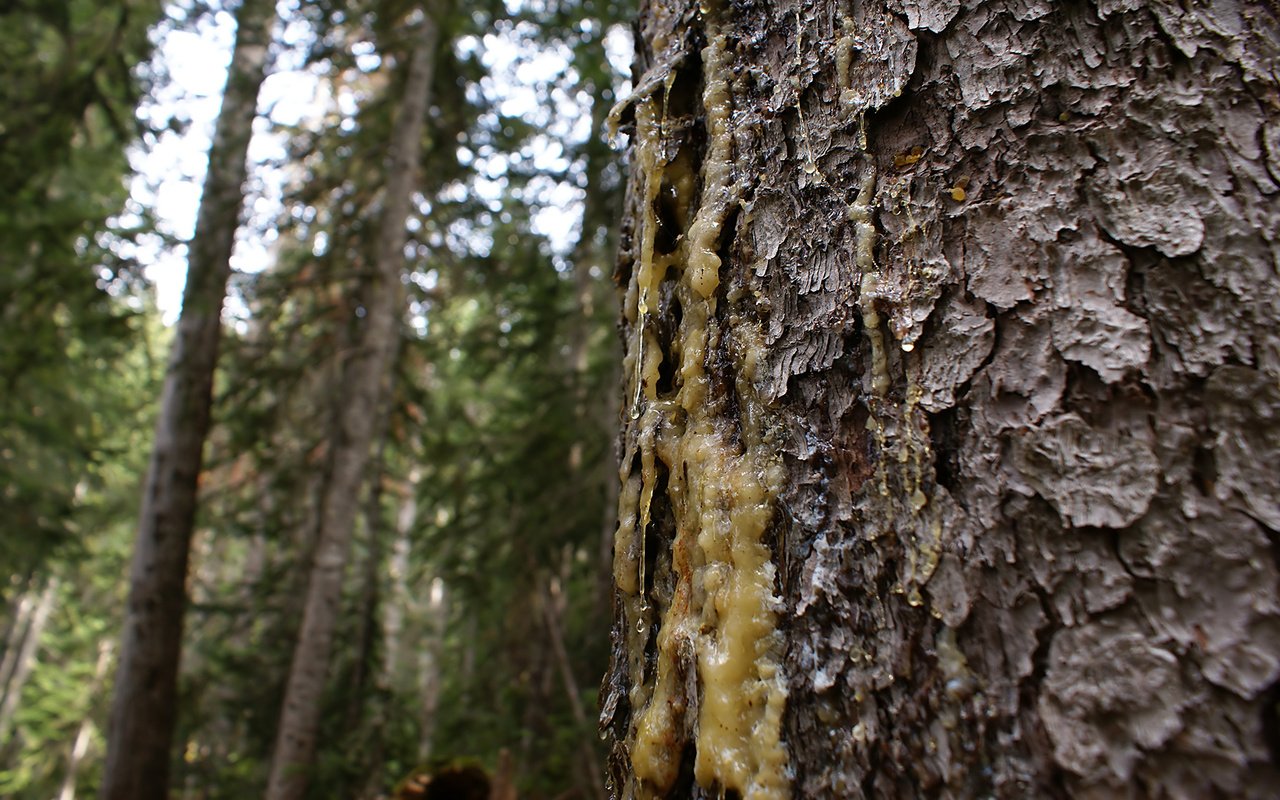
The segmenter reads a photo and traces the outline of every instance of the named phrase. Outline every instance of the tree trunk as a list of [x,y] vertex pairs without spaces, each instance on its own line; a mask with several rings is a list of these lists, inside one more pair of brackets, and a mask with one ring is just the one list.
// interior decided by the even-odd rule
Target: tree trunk
[[[578,310],[571,334],[570,363],[574,372],[576,413],[590,422],[571,450],[570,468],[578,473],[576,480],[585,486],[600,486],[603,503],[598,554],[600,569],[590,614],[593,620],[606,624],[612,590],[610,570],[617,495],[615,473],[616,452],[606,446],[597,458],[582,463],[583,453],[601,430],[612,430],[617,421],[617,374],[602,378],[591,373],[592,338],[604,332],[597,318],[606,312],[607,285],[601,280],[618,245],[616,220],[621,212],[621,187],[612,184],[606,169],[615,159],[606,140],[609,102],[613,95],[612,87],[602,84],[591,85],[592,121],[587,140],[583,147],[584,198],[580,233],[571,256]],[[610,341],[607,351],[609,363],[617,364],[617,341]],[[606,58],[603,38],[593,53],[603,62]]]
[[[527,570],[534,576],[531,583],[520,593],[514,594],[507,625],[508,634],[513,640],[508,652],[510,661],[509,674],[516,676],[524,707],[518,726],[520,736],[515,759],[515,775],[522,780],[535,773],[542,759],[540,749],[549,739],[553,731],[550,715],[555,676],[551,653],[541,638],[519,637],[517,625],[524,625],[529,618],[537,620],[543,618],[542,608],[550,599],[542,587],[546,579],[530,558],[527,562]],[[514,508],[510,536],[520,529]]]
[[418,711],[419,723],[418,762],[427,763],[433,753],[438,718],[437,714],[442,686],[441,662],[444,649],[444,637],[448,614],[446,587],[441,577],[435,577],[430,582],[428,601],[425,612],[427,631],[426,641],[419,646],[417,668],[420,703]]
[[355,658],[349,683],[350,689],[347,701],[345,730],[356,731],[364,719],[369,700],[370,672],[376,672],[373,662],[377,640],[378,613],[383,601],[380,589],[383,563],[383,536],[382,524],[383,484],[385,474],[385,413],[379,413],[380,420],[373,434],[376,442],[376,451],[369,469],[369,487],[365,498],[364,517],[365,550],[360,581]]
[[1280,248],[1280,21],[1265,2],[916,2],[649,2],[642,4],[637,93],[615,113],[631,134],[632,176],[619,261],[628,404],[615,556],[616,608],[613,657],[602,695],[614,795],[624,797],[862,798],[959,797],[1277,797],[1280,618],[1276,545],[1280,545],[1280,286],[1275,267]]
[[275,4],[269,0],[244,0],[238,12],[238,29],[223,102],[209,156],[208,172],[189,257],[183,308],[170,359],[144,492],[114,695],[101,797],[105,800],[144,800],[167,797],[170,753],[176,714],[176,687],[185,605],[185,584],[204,441],[209,428],[212,385],[221,331],[221,314],[243,194],[247,154],[259,87],[264,79]]
[[[365,605],[365,625],[379,625],[374,617],[381,612],[381,641],[383,656],[380,664],[372,664],[372,650],[365,637],[371,641],[375,631],[362,630],[361,644],[377,685],[387,698],[396,698],[406,687],[401,667],[404,635],[404,613],[413,603],[408,586],[408,561],[412,544],[413,526],[417,519],[417,485],[420,475],[415,466],[401,489],[402,496],[396,515],[396,534],[385,571],[378,569],[373,575],[365,574],[367,592],[370,580],[377,584],[390,577],[390,591],[384,599],[379,590],[375,594],[376,603]],[[379,797],[383,789],[389,717],[397,710],[396,705],[383,698],[373,705],[369,727],[372,732],[372,749],[360,797]],[[434,658],[439,651],[438,641],[433,638],[415,647],[421,659]],[[377,522],[378,506],[370,502],[366,509],[371,535]],[[435,721],[433,709],[427,721]],[[419,763],[426,763],[426,756],[420,756]],[[378,568],[384,562],[378,554]]]
[[7,697],[14,670],[31,622],[31,618],[37,604],[37,582],[34,576],[23,582],[23,588],[16,601],[5,633],[3,654],[0,658],[0,698]]
[[0,747],[9,742],[9,734],[14,725],[14,720],[24,687],[35,664],[41,638],[53,607],[58,585],[57,578],[49,578],[32,605],[26,624],[21,633],[20,639],[14,642],[14,654],[11,670],[5,677],[3,697],[0,701]]
[[[589,732],[588,719],[582,703],[582,696],[573,669],[573,665],[564,642],[561,621],[567,601],[562,592],[560,581],[552,577],[548,582],[546,601],[543,605],[543,620],[556,664],[575,725],[575,737],[578,741],[579,755],[574,766],[574,774],[586,773],[580,780],[582,795],[590,800],[603,800],[604,795],[601,768]],[[566,564],[572,563],[566,558]]]
[[[95,725],[91,713],[87,708],[85,717],[78,726],[68,756],[66,772],[57,796],[57,800],[75,800],[79,768],[89,749]],[[98,645],[98,656],[95,666],[89,693],[90,700],[97,698],[107,672],[112,657],[113,641],[105,640]]]
[[[424,589],[425,598],[420,600],[410,589],[409,578],[413,534],[419,511],[418,493],[421,471],[416,467],[410,470],[396,516],[395,533],[387,573],[391,581],[390,596],[382,606],[382,623],[384,658],[381,670],[381,683],[389,689],[392,697],[418,696],[419,735],[417,762],[428,763],[432,750],[440,688],[440,665],[447,614],[444,582],[438,577],[418,582]],[[406,616],[411,620],[410,635],[406,637]]]
[[388,686],[395,688],[402,686],[404,675],[402,659],[406,613],[414,601],[408,582],[412,544],[410,537],[417,518],[418,506],[416,494],[420,473],[415,468],[411,472],[397,512],[396,533],[388,566],[388,574],[391,580],[391,596],[382,609],[383,643],[383,679]]
[[400,278],[404,267],[405,222],[410,209],[439,39],[439,17],[429,12],[423,18],[390,148],[386,186],[377,248],[376,275],[372,276],[363,322],[354,351],[344,371],[345,398],[339,414],[339,439],[333,443],[332,469],[322,500],[321,524],[302,623],[288,679],[266,797],[270,800],[297,800],[303,796],[314,756],[320,709],[356,509],[371,450],[375,423],[385,396],[391,362],[398,336],[403,290]]

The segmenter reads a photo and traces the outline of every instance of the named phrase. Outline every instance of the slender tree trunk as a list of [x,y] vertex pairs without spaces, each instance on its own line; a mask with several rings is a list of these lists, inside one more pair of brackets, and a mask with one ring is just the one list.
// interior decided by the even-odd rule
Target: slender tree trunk
[[288,679],[267,792],[267,800],[298,800],[304,794],[315,751],[321,699],[327,674],[344,572],[360,490],[368,464],[376,419],[385,396],[391,359],[399,334],[406,221],[410,208],[440,34],[438,17],[425,14],[409,66],[409,73],[391,146],[374,276],[357,345],[345,371],[346,398],[340,413],[340,438],[334,444],[332,472],[323,498],[321,525],[302,624]]
[[360,582],[356,656],[350,683],[351,689],[346,711],[346,730],[354,730],[361,724],[366,710],[371,672],[377,673],[373,663],[379,609],[382,602],[380,589],[383,562],[382,521],[385,438],[385,413],[379,415],[384,420],[375,431],[377,452],[373,459],[364,511],[366,548]]
[[631,133],[632,178],[620,260],[628,403],[615,557],[616,620],[602,712],[616,797],[655,798],[1279,797],[1280,665],[1280,277],[1280,19],[1265,2],[897,2],[650,0],[641,6],[637,92],[617,113]]
[[[388,397],[387,408],[383,409],[375,435],[378,444],[364,511],[367,546],[364,560],[360,600],[358,646],[347,705],[346,730],[353,731],[363,723],[367,723],[372,746],[366,758],[368,765],[358,797],[371,798],[378,796],[384,783],[385,730],[389,708],[385,699],[380,699],[370,707],[369,691],[371,680],[386,684],[380,671],[383,664],[374,664],[377,633],[380,624],[379,613],[396,601],[384,599],[380,586],[383,579],[383,554],[382,507],[384,496],[383,485],[385,473],[385,440],[390,401]],[[409,536],[396,525],[397,542],[401,535]]]
[[[347,727],[354,730],[364,715],[371,673],[377,680],[377,669],[373,662],[379,621],[379,611],[386,605],[380,590],[384,557],[382,518],[383,486],[386,475],[385,453],[387,432],[390,424],[394,402],[396,364],[401,348],[401,339],[397,336],[389,357],[391,374],[372,437],[376,444],[369,489],[365,505],[365,521],[367,545],[361,591],[357,658],[351,684],[353,688],[349,701]],[[405,508],[401,507],[396,526],[397,543],[403,538],[407,546],[416,512],[416,501],[408,518],[404,518]],[[381,713],[375,723],[380,725],[385,721]],[[411,483],[417,480],[411,476]]]
[[8,742],[23,689],[35,664],[41,636],[47,623],[55,601],[58,584],[57,578],[50,578],[32,606],[28,621],[19,644],[16,649],[12,669],[5,682],[3,698],[0,702],[0,743]]
[[[516,775],[522,778],[534,772],[539,759],[537,748],[547,741],[550,734],[549,709],[556,678],[551,652],[540,640],[524,639],[512,645],[511,674],[519,676],[524,692],[524,712],[520,721],[520,738],[518,751],[515,755]],[[516,600],[510,613],[514,620],[508,622],[508,629],[513,638],[519,635],[519,626],[523,626],[529,618],[540,620],[544,618],[544,608],[549,599],[544,587],[547,578],[540,574],[530,557],[528,570],[536,575],[522,602]],[[512,524],[513,531],[519,530],[519,525]]]
[[581,692],[574,674],[573,665],[564,642],[561,621],[564,608],[567,604],[561,591],[559,582],[554,579],[548,583],[547,601],[543,607],[543,618],[551,648],[575,725],[579,744],[579,756],[576,773],[584,773],[582,793],[594,800],[604,800],[603,771],[591,740],[590,727],[583,705]]
[[[571,368],[580,380],[577,402],[583,407],[591,397],[585,396],[585,379],[588,375],[593,334],[600,327],[594,321],[603,312],[603,278],[617,246],[615,225],[621,205],[621,193],[618,186],[606,184],[606,168],[616,159],[605,139],[611,90],[608,85],[594,85],[592,93],[592,116],[591,127],[584,148],[584,197],[580,232],[571,255],[578,313],[571,328],[569,358]],[[602,38],[598,50],[598,58],[605,58]]]
[[426,612],[426,620],[428,627],[428,640],[419,648],[418,670],[420,702],[419,715],[419,726],[420,730],[418,756],[420,763],[426,763],[433,751],[442,680],[441,661],[448,610],[445,584],[441,578],[435,576],[430,583],[430,590]]
[[503,747],[499,752],[498,763],[491,786],[488,800],[517,800],[517,791],[515,783],[515,774],[514,763],[510,751]]
[[183,309],[170,358],[147,478],[130,579],[130,589],[108,736],[108,746],[101,796],[105,800],[144,800],[167,797],[170,754],[176,714],[176,688],[185,606],[185,585],[204,441],[209,428],[213,374],[219,349],[221,315],[246,176],[246,155],[256,111],[257,93],[264,77],[275,5],[271,0],[244,0],[237,15],[238,30],[221,111],[209,156],[209,166],[194,237],[190,245]]
[[[391,595],[382,607],[384,654],[382,681],[397,697],[416,690],[420,699],[418,710],[420,733],[418,748],[418,763],[426,763],[431,754],[440,686],[440,660],[446,616],[444,581],[437,577],[422,583],[427,587],[425,604],[418,604],[410,590],[408,580],[413,530],[418,514],[417,486],[421,476],[416,467],[410,473],[396,518],[396,536],[392,549],[388,572],[392,582]],[[411,637],[413,658],[406,658],[405,633],[407,615],[418,623],[415,628],[426,635],[421,638]]]
[[[609,263],[617,249],[617,219],[621,209],[621,189],[607,183],[606,168],[615,158],[605,138],[608,128],[608,112],[612,88],[598,83],[592,90],[592,124],[585,147],[583,214],[580,233],[572,254],[578,315],[571,330],[570,364],[575,376],[577,414],[593,423],[583,427],[584,437],[573,445],[569,469],[579,472],[578,481],[585,486],[600,486],[604,513],[600,528],[599,577],[591,614],[604,626],[613,587],[610,572],[613,536],[616,522],[616,454],[610,447],[602,448],[598,459],[583,463],[583,454],[592,437],[615,428],[618,403],[616,374],[604,379],[591,373],[591,357],[594,337],[602,328],[598,321],[601,314],[606,313],[607,284],[601,279],[610,272]],[[606,58],[602,38],[597,57]],[[615,342],[608,346],[608,356],[618,350]]]
[[[79,767],[88,752],[94,726],[92,716],[87,710],[85,718],[78,726],[68,757],[66,773],[57,796],[57,800],[75,800]],[[99,643],[98,654],[93,677],[88,695],[91,699],[96,698],[103,684],[112,656],[113,642],[107,640]]]
[[34,577],[24,581],[24,587],[17,600],[6,632],[3,656],[0,660],[0,698],[7,697],[11,680],[31,621],[31,617],[38,602],[38,594],[34,591],[36,584]]
[[402,674],[402,651],[406,611],[413,604],[408,584],[408,575],[411,548],[410,533],[417,516],[416,490],[417,476],[416,470],[410,477],[408,495],[402,500],[397,516],[397,535],[393,545],[388,571],[392,584],[392,597],[383,609],[383,632],[384,646],[383,675],[388,684],[393,687],[399,684]]

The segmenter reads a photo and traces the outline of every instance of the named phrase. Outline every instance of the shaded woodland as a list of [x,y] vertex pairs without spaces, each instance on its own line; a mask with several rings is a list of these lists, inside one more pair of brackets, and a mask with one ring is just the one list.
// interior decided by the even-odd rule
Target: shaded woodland
[[[622,170],[603,135],[604,116],[627,79],[605,57],[609,32],[630,52],[622,8],[609,3],[217,2],[27,1],[0,7],[1,117],[0,340],[0,559],[3,569],[3,704],[0,708],[0,796],[64,798],[97,795],[120,797],[242,798],[263,793],[282,727],[310,742],[280,774],[307,777],[301,786],[272,787],[276,797],[379,797],[420,770],[471,763],[516,785],[523,797],[602,797],[603,768],[595,726],[597,681],[605,666],[616,370],[611,272]],[[149,151],[189,127],[156,48],[177,31],[206,36],[237,30],[194,236],[182,242],[134,178]],[[185,251],[189,265],[182,320],[166,328],[141,268],[156,246]],[[318,99],[297,125],[280,124],[258,100],[260,86],[286,72]],[[284,720],[292,661],[320,679],[302,688],[308,718]],[[274,160],[246,157],[251,134],[283,145]],[[270,256],[266,270],[236,269],[253,242]]]

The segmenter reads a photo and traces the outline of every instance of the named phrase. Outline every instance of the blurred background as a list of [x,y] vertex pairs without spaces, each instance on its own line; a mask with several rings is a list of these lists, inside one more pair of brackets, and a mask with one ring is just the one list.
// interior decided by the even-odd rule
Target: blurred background
[[[364,320],[393,132],[423,21],[438,29],[416,184],[406,220],[398,326],[344,565],[308,797],[410,797],[415,773],[485,771],[509,793],[531,798],[604,797],[595,700],[608,653],[616,473],[612,442],[619,411],[613,266],[625,165],[607,140],[607,110],[629,89],[631,4],[606,0],[498,0],[425,4],[400,0],[282,0],[276,5],[239,215],[191,552],[170,791],[177,798],[248,798],[263,793],[310,577],[323,498],[343,436],[344,361]],[[0,9],[0,367],[0,797],[73,799],[97,794],[143,485],[217,118],[237,28],[234,0],[6,0]]]

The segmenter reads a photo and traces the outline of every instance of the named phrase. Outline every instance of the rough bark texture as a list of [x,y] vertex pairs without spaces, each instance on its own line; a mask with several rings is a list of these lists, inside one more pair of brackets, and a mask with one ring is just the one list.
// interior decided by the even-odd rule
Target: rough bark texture
[[[681,3],[642,3],[636,95],[616,111],[632,138],[632,178],[619,263],[630,402],[624,428],[613,662],[603,690],[602,726],[612,740],[611,789],[619,797],[1278,797],[1280,618],[1276,548],[1280,542],[1280,30],[1274,5],[1261,1],[1186,3],[1146,0],[1052,3],[1043,0]],[[747,564],[773,581],[755,616],[771,626],[744,663],[743,715],[767,737],[775,668],[785,684],[783,787],[772,786],[765,752],[739,747],[740,771],[706,757],[716,658],[724,657],[735,576]],[[702,477],[704,502],[730,517],[764,501],[771,567],[715,555],[715,537],[739,537],[738,527],[707,530],[686,509],[708,461],[685,447],[708,413],[729,460],[758,472],[753,495],[714,468]],[[697,293],[707,240],[720,264],[708,298]],[[710,375],[705,411],[685,401],[684,380]],[[690,371],[691,334],[708,339],[698,366]],[[688,324],[691,302],[710,313],[701,328]]]
[[377,244],[376,274],[371,278],[363,325],[343,374],[342,398],[329,478],[323,494],[319,533],[298,641],[295,647],[285,693],[266,796],[267,800],[299,800],[304,796],[315,752],[321,707],[355,517],[371,453],[376,424],[386,397],[402,312],[405,229],[415,183],[440,34],[438,17],[427,11],[422,20],[389,150],[387,179]]
[[222,105],[209,155],[208,171],[189,255],[183,308],[170,357],[144,493],[130,577],[131,584],[114,693],[101,798],[105,800],[145,800],[168,796],[169,763],[176,712],[177,679],[185,606],[185,588],[203,446],[209,428],[213,378],[221,334],[221,314],[243,198],[247,154],[260,86],[264,79],[275,6],[271,0],[244,0],[237,14],[237,34]]

